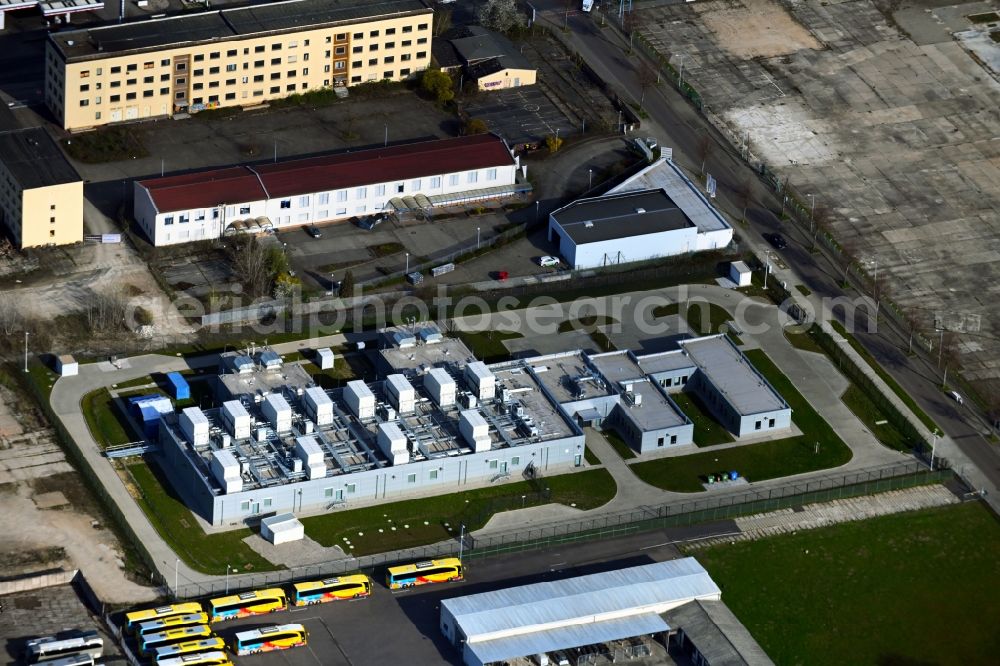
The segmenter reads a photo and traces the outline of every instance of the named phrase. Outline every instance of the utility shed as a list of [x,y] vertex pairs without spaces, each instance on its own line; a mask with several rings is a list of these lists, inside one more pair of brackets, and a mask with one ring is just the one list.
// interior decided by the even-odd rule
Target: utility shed
[[325,370],[334,368],[335,360],[334,352],[329,348],[321,348],[316,350],[315,359],[316,365],[321,369]]
[[212,452],[211,469],[216,479],[222,488],[224,494],[230,494],[242,492],[242,481],[240,465],[234,454],[229,450],[221,450]]
[[392,465],[401,465],[409,462],[409,453],[406,437],[397,424],[389,422],[378,424],[377,445],[390,461]]
[[693,557],[674,560],[552,582],[545,582],[443,600],[441,604],[440,627],[444,635],[462,651],[464,663],[470,666],[509,661],[557,651],[669,631],[669,627],[659,614],[696,599],[719,600],[721,591],[701,565]]
[[170,399],[158,394],[138,396],[129,399],[130,404],[142,425],[144,439],[155,439],[159,428],[160,419],[163,414],[173,413],[174,409]]
[[236,440],[249,439],[251,432],[251,419],[250,415],[240,401],[236,400],[231,400],[222,404],[222,416],[230,435]]
[[179,418],[179,424],[182,431],[189,442],[194,446],[203,446],[209,444],[209,420],[199,407],[190,407],[183,410]]
[[266,395],[262,404],[261,409],[264,416],[272,426],[276,432],[281,433],[291,430],[292,418],[292,411],[290,406],[283,396],[277,393],[271,393]]
[[666,612],[663,616],[670,626],[679,630],[674,639],[682,652],[691,658],[691,662],[712,666],[773,666],[773,662],[745,627],[722,601],[696,600]]
[[414,411],[416,394],[414,388],[402,374],[391,374],[386,377],[386,387],[390,402],[395,407],[399,414],[406,414]]
[[343,398],[349,408],[354,415],[360,419],[369,419],[374,417],[375,411],[375,396],[364,382],[359,379],[348,382],[343,392]]
[[444,368],[432,368],[424,377],[424,386],[430,395],[433,401],[440,407],[447,407],[455,404],[456,389],[456,385],[454,380]]
[[465,376],[466,380],[473,390],[479,400],[483,401],[493,399],[495,395],[496,381],[495,375],[489,370],[484,362],[480,361],[475,361],[466,365],[465,370]]
[[79,374],[79,365],[72,355],[59,355],[56,360],[56,370],[62,377],[75,376]]
[[169,372],[166,376],[175,400],[183,400],[190,399],[190,386],[184,377],[178,372]]
[[306,414],[314,421],[317,426],[330,425],[333,421],[333,402],[322,387],[311,387],[304,390],[303,403]]
[[261,520],[261,536],[270,542],[275,545],[303,539],[304,537],[304,525],[289,513],[272,516]]
[[281,369],[283,362],[279,354],[271,350],[266,350],[258,353],[257,358],[259,364],[263,369],[273,371]]
[[742,261],[730,262],[729,275],[729,279],[738,287],[750,286],[752,279],[752,271],[746,263]]

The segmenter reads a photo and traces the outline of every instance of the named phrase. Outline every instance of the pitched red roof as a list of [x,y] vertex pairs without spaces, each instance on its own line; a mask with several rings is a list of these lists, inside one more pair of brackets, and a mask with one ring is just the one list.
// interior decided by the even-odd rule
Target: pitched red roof
[[485,134],[455,138],[426,141],[397,146],[293,160],[250,167],[235,167],[140,181],[140,185],[149,190],[157,209],[162,212],[212,207],[225,204],[292,196],[423,177],[483,168],[509,165],[515,162],[504,142],[494,135]]

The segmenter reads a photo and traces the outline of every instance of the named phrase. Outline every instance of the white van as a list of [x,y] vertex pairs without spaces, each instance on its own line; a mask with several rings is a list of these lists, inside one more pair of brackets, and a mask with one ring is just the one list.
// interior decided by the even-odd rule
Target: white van
[[949,391],[948,394],[956,403],[960,405],[964,405],[964,400],[962,396],[958,392],[954,391]]

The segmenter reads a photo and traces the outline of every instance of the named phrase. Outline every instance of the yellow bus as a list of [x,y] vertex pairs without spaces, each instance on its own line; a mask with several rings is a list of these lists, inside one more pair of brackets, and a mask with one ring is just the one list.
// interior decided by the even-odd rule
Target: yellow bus
[[239,656],[268,651],[288,649],[294,647],[306,645],[308,637],[308,633],[302,624],[288,624],[261,628],[249,631],[235,633],[232,649]]
[[287,598],[285,592],[280,588],[271,588],[267,589],[249,592],[213,599],[209,602],[210,608],[210,622],[215,622],[286,610],[287,606]]
[[215,636],[198,640],[188,641],[157,647],[153,651],[153,661],[158,664],[165,659],[172,658],[183,655],[225,650],[225,643],[222,638]]
[[234,666],[224,651],[209,652],[190,654],[164,659],[156,662],[156,666]]
[[203,624],[208,624],[208,615],[202,612],[183,615],[178,615],[167,617],[161,619],[142,622],[137,625],[136,632],[140,636],[148,633],[162,631],[171,628]]
[[345,599],[350,599],[370,596],[372,588],[372,582],[366,575],[356,574],[315,581],[307,581],[294,584],[293,602],[295,606],[303,606]]
[[444,558],[446,559],[426,561],[403,565],[388,568],[386,582],[389,589],[398,589],[411,587],[424,584],[457,581],[463,580],[463,566],[459,558]]
[[153,608],[135,611],[126,614],[124,630],[134,632],[139,623],[151,620],[159,619],[163,619],[170,616],[181,615],[204,612],[201,604],[197,602],[186,602]]
[[142,655],[151,655],[157,647],[169,645],[193,639],[212,637],[212,632],[207,625],[192,625],[194,626],[172,628],[164,631],[151,633],[139,637],[139,650]]

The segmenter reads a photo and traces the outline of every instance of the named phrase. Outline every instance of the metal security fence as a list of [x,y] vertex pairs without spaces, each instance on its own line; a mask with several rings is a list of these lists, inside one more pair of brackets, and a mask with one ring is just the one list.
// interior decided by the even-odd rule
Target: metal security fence
[[204,582],[183,584],[173,591],[177,598],[195,598],[269,586],[360,571],[381,573],[383,567],[397,563],[455,555],[461,551],[464,559],[472,560],[546,548],[561,544],[614,538],[653,530],[722,520],[812,503],[865,495],[916,486],[944,482],[954,477],[950,469],[931,471],[918,460],[910,460],[902,463],[832,474],[800,480],[757,490],[713,495],[691,500],[678,500],[617,513],[605,514],[577,521],[564,521],[496,534],[474,537],[470,535],[435,544],[374,555],[354,557],[280,571],[245,574]]

